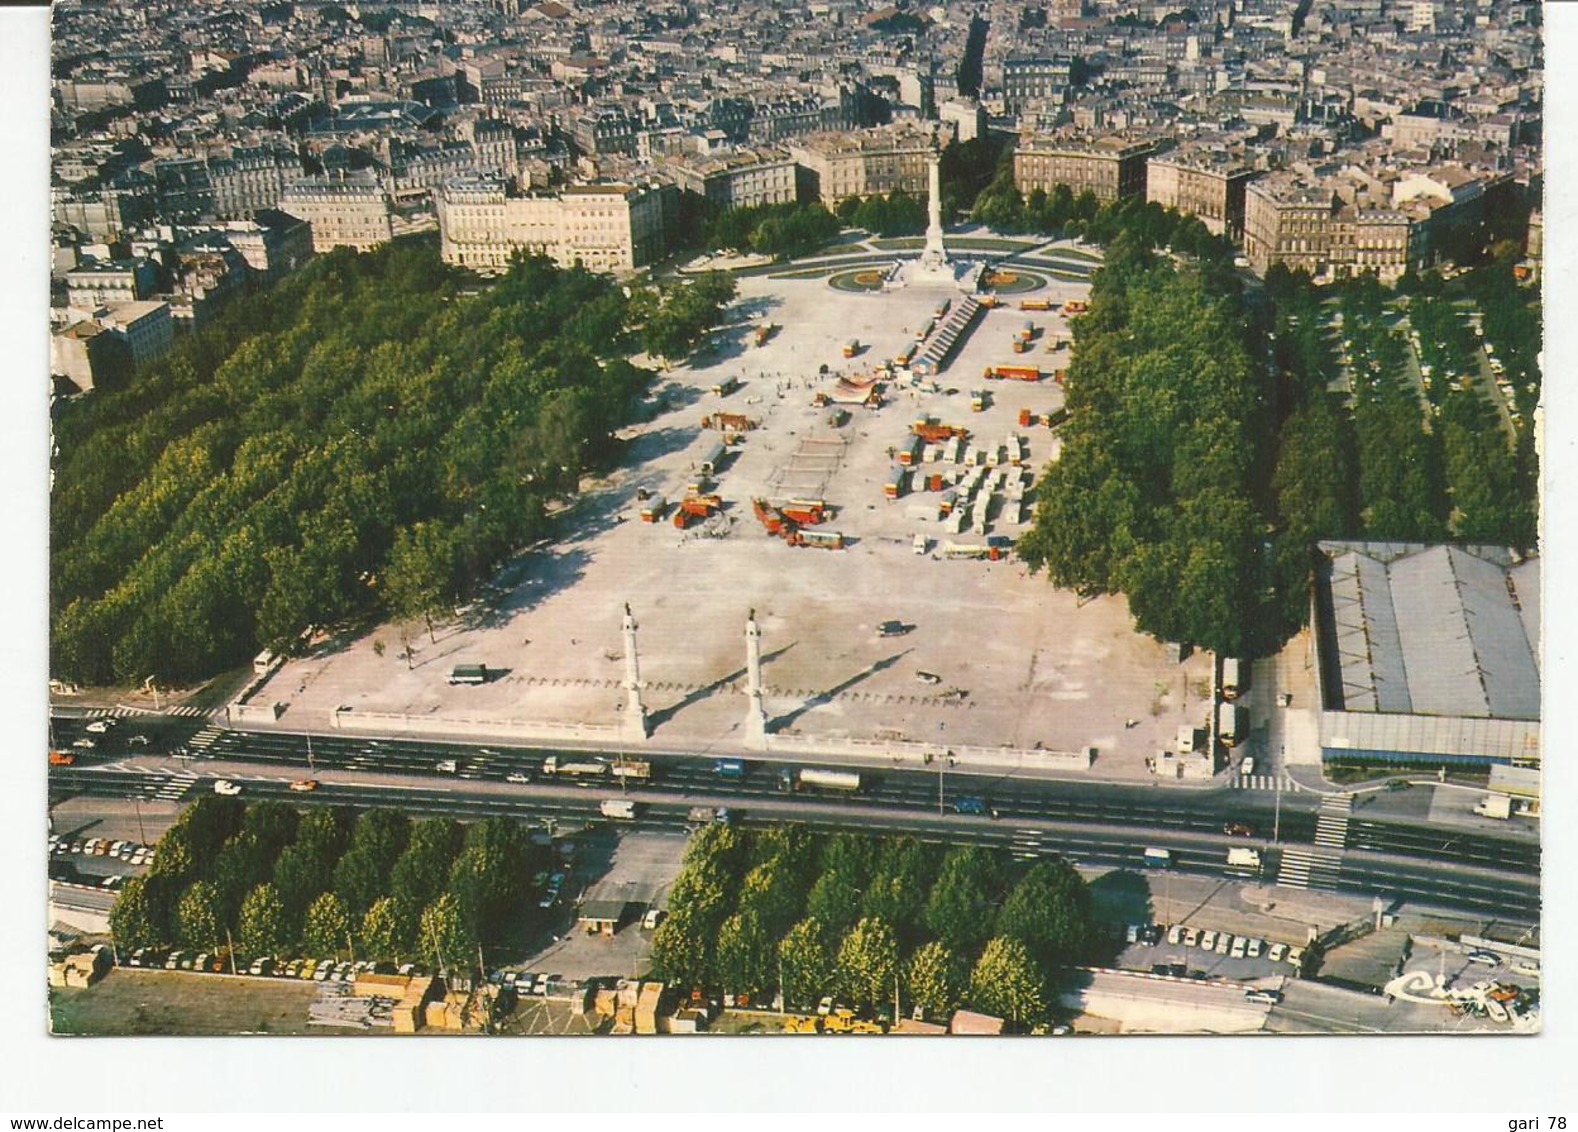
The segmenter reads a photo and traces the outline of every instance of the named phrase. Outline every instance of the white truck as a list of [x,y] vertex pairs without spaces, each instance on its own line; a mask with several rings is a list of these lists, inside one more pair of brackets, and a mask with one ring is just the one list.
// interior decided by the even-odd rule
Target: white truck
[[1234,701],[1238,699],[1243,687],[1244,666],[1240,660],[1235,658],[1224,658],[1222,664],[1222,696],[1229,701]]
[[805,768],[801,769],[785,768],[780,772],[779,789],[783,792],[792,792],[807,787],[835,790],[850,793],[858,792],[861,785],[861,775],[855,772],[816,768]]
[[1244,726],[1244,712],[1240,704],[1225,702],[1218,705],[1218,734],[1222,744],[1232,748],[1243,738]]
[[591,761],[562,761],[556,756],[549,756],[543,762],[542,769],[544,774],[553,775],[567,775],[573,777],[601,777],[609,773],[609,768],[606,763]]
[[607,799],[600,802],[600,812],[604,817],[617,820],[634,820],[637,815],[637,804],[629,800],[617,799]]
[[1503,820],[1509,819],[1511,815],[1511,797],[1503,794],[1488,794],[1480,799],[1473,808],[1473,813],[1489,818]]
[[1259,870],[1261,863],[1261,859],[1258,850],[1247,848],[1232,848],[1228,850],[1226,862],[1228,866],[1254,869]]

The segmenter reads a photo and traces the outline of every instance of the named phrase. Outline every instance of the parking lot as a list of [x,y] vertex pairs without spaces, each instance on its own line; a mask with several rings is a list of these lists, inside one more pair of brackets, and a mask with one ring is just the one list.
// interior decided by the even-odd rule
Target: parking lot
[[[542,948],[504,969],[572,981],[611,975],[627,977],[645,973],[652,932],[641,923],[649,909],[664,909],[667,892],[680,867],[687,840],[683,833],[622,831],[618,837],[610,833],[584,838],[553,928],[554,936]],[[618,931],[612,937],[588,934],[577,926],[577,908],[591,901],[615,901],[625,909]]]
[[[436,633],[404,633],[415,652],[408,668],[398,627],[387,627],[338,651],[287,663],[262,694],[286,706],[279,726],[321,725],[340,707],[416,718],[613,724],[622,699],[621,614],[629,601],[638,623],[642,675],[653,743],[706,750],[740,745],[745,621],[753,609],[761,631],[770,727],[786,733],[1077,750],[1094,747],[1103,776],[1144,778],[1144,759],[1170,744],[1180,724],[1206,719],[1210,658],[1171,663],[1162,644],[1134,633],[1126,602],[1117,595],[1082,601],[1011,562],[944,558],[943,543],[1017,537],[1025,528],[1009,478],[1020,481],[1023,500],[1056,447],[1051,429],[1018,422],[1058,410],[1064,397],[1056,382],[986,381],[986,366],[1034,363],[1051,374],[1068,356],[1045,348],[1069,332],[1057,313],[990,310],[944,372],[917,385],[894,383],[882,409],[855,408],[841,427],[812,401],[844,375],[866,374],[910,344],[943,295],[922,289],[860,296],[835,292],[821,280],[742,279],[732,323],[700,359],[666,372],[653,396],[651,418],[626,432],[626,460],[606,478],[587,483],[554,545],[524,555],[501,575],[499,588]],[[970,430],[969,444],[994,454],[1021,437],[1027,454],[1022,468],[992,467],[987,526],[950,535],[935,517],[939,494],[926,489],[888,500],[882,486],[914,423],[924,418]],[[719,432],[701,429],[702,418],[724,409],[757,422],[724,463],[711,490],[724,499],[722,516],[703,529],[640,521],[640,491],[681,498]],[[794,547],[767,535],[751,509],[757,497],[825,499],[845,550]],[[499,675],[481,687],[447,684],[453,666],[480,663]],[[1028,318],[1038,329],[1031,353],[1015,354],[1010,342]],[[921,451],[917,468],[953,474],[972,470]],[[1084,284],[1056,283],[1037,296],[1058,301],[1086,293]],[[915,628],[900,638],[881,638],[875,627],[895,618]],[[753,329],[766,319],[778,327],[764,346],[755,347]],[[711,390],[731,377],[741,386],[724,398]],[[971,411],[971,392],[990,394],[983,412]],[[859,357],[842,356],[850,337],[862,343]],[[925,536],[927,553],[914,553],[916,534]]]

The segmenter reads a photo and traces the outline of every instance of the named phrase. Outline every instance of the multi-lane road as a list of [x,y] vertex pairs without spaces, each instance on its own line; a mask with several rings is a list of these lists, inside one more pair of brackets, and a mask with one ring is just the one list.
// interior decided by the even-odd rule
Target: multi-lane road
[[[1260,848],[1263,879],[1276,881],[1282,853],[1316,849],[1319,795],[1285,792],[1278,802],[1262,791],[1178,790],[895,768],[863,769],[859,793],[781,792],[778,763],[751,761],[742,779],[721,779],[710,756],[688,757],[631,752],[628,757],[652,764],[652,781],[630,786],[628,796],[642,804],[642,824],[682,825],[692,805],[728,806],[750,821],[798,820],[827,829],[909,830],[922,837],[1002,846],[1023,856],[1057,853],[1088,865],[1142,867],[1145,847],[1168,848],[1175,869],[1253,879],[1253,874],[1226,868],[1226,850],[1234,845]],[[71,767],[51,767],[51,797],[86,794],[181,800],[225,777],[240,782],[248,796],[289,797],[304,804],[385,805],[420,813],[460,816],[509,815],[566,829],[598,818],[598,801],[620,791],[617,781],[579,782],[541,772],[550,750],[326,735],[222,731],[202,721],[153,717],[121,723]],[[1339,863],[1322,881],[1332,888],[1505,917],[1537,918],[1539,909],[1539,847],[1524,840],[1440,829],[1402,819],[1348,821]],[[64,749],[86,732],[87,719],[55,718],[55,743]],[[996,817],[956,814],[952,806],[961,797],[983,798]],[[310,775],[321,783],[312,793],[290,793],[290,781]],[[1254,826],[1253,837],[1226,837],[1227,822]],[[129,742],[137,733],[150,737],[146,747]],[[437,769],[452,760],[454,772]]]

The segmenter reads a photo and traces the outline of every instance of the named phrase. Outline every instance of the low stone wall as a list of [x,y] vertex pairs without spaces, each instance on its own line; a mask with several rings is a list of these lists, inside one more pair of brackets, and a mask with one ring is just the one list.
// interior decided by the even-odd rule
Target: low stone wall
[[238,700],[226,706],[225,711],[227,725],[235,726],[248,722],[274,722],[284,713],[285,704],[278,702],[251,704]]
[[618,726],[546,721],[515,721],[458,718],[449,716],[420,717],[393,713],[377,713],[352,710],[331,712],[330,721],[335,730],[382,734],[433,735],[444,737],[469,736],[527,741],[571,741],[609,743],[621,738]]
[[1092,749],[1070,752],[1003,747],[948,746],[904,740],[884,740],[772,734],[767,737],[766,753],[800,753],[844,756],[930,766],[943,757],[953,759],[951,766],[960,769],[979,767],[1049,771],[1087,771],[1095,760]]

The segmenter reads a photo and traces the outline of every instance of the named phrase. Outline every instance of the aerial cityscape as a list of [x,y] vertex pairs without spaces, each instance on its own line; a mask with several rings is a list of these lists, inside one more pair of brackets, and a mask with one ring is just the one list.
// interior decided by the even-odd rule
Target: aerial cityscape
[[934,4],[461,0],[391,3],[59,0],[51,15],[49,1027],[53,1035],[717,1035],[1533,1034],[1541,1032],[1543,12],[1535,0],[995,0]]

